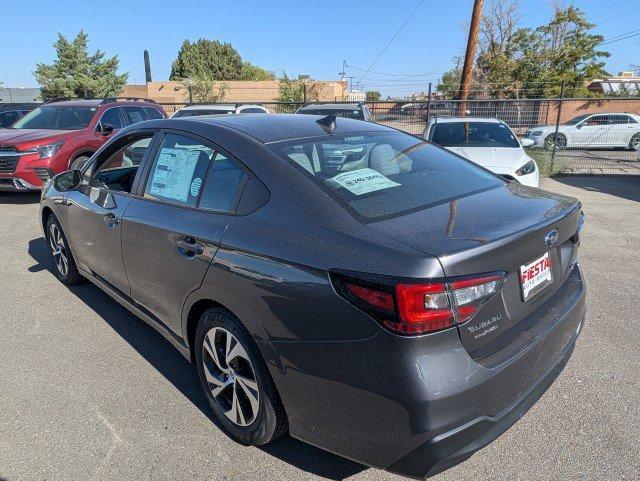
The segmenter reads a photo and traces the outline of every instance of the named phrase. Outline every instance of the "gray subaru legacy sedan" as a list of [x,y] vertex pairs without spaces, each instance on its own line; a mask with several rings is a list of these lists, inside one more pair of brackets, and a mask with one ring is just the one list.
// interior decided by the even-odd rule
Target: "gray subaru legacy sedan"
[[224,117],[144,121],[124,129],[94,154],[83,170],[60,173],[44,189],[39,213],[57,277],[67,285],[89,280],[156,329],[196,366],[203,389],[220,427],[241,444],[262,445],[285,433],[358,462],[416,478],[427,477],[463,461],[507,430],[539,399],[567,363],[585,319],[585,286],[577,255],[584,218],[578,200],[508,182],[457,155],[414,136],[387,127],[334,116],[249,114]]

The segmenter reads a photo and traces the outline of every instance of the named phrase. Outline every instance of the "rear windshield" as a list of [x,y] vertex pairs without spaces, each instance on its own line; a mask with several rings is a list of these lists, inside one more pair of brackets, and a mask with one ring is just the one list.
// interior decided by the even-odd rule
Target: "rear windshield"
[[444,147],[501,147],[516,148],[520,147],[517,139],[507,126],[501,123],[489,122],[444,122],[434,124],[431,130],[431,141]]
[[192,109],[188,110],[180,110],[173,116],[174,118],[195,116],[214,115],[220,115],[231,114],[235,113],[235,109]]
[[307,109],[301,110],[297,113],[305,114],[318,115],[328,116],[326,115],[333,114],[339,117],[343,117],[355,119],[360,120],[364,120],[364,115],[362,110],[358,108],[348,109]]
[[79,130],[87,127],[94,115],[97,109],[96,107],[60,106],[49,105],[36,108],[12,125],[12,129],[38,129],[61,130]]
[[280,156],[311,178],[314,183],[359,220],[372,221],[397,216],[503,185],[503,181],[491,173],[445,150],[410,135],[399,132],[361,133],[355,135],[329,135],[317,138],[274,143],[269,146]]

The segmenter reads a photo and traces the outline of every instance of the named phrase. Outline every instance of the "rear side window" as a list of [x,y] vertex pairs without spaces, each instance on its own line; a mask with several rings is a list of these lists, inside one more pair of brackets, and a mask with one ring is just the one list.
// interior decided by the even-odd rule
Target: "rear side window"
[[212,148],[193,138],[176,134],[168,134],[164,137],[154,160],[145,191],[145,197],[157,199],[184,206],[195,207],[198,203],[203,183],[210,165],[214,152]]
[[146,118],[143,109],[140,107],[128,106],[123,107],[124,112],[129,124],[131,124],[146,120]]
[[317,138],[273,143],[270,148],[302,173],[312,179],[316,186],[322,190],[357,219],[365,222],[394,217],[504,185],[503,181],[491,173],[445,150],[401,132],[383,132],[325,136]]
[[149,119],[160,119],[164,118],[161,112],[158,110],[154,108],[150,107],[145,107],[144,109]]
[[245,173],[243,169],[233,160],[228,158],[220,153],[217,153],[208,174],[200,203],[201,208],[224,212],[230,212],[233,206],[241,184],[244,179]]

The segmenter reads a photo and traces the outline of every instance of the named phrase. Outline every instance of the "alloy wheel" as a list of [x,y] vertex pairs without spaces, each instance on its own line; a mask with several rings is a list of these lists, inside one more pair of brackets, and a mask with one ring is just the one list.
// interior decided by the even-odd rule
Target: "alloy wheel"
[[66,276],[69,270],[69,261],[67,255],[67,249],[59,227],[55,223],[51,223],[49,227],[49,233],[48,237],[49,245],[54,261],[58,270],[62,276]]
[[235,336],[225,329],[220,327],[215,327],[206,334],[203,340],[203,367],[210,394],[218,406],[228,419],[240,426],[248,426],[255,420],[258,414],[260,394],[253,366],[245,349]]

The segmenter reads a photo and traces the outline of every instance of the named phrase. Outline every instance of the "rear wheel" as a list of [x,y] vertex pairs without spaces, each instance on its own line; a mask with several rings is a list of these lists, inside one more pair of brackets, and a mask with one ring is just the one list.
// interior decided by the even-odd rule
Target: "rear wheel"
[[83,279],[77,268],[73,255],[69,249],[67,240],[57,219],[54,214],[50,214],[46,226],[46,240],[55,266],[54,272],[60,281],[67,285],[72,285],[80,283]]
[[634,151],[637,150],[640,145],[640,132],[634,135],[631,139],[629,144],[629,148]]
[[207,399],[219,424],[228,435],[242,444],[261,445],[273,441],[286,430],[286,418],[284,409],[256,344],[237,319],[224,309],[212,308],[204,312],[199,322],[195,338],[196,362],[200,380]]
[[545,150],[553,150],[555,145],[555,150],[561,150],[565,149],[567,145],[567,141],[566,137],[562,134],[550,134],[545,138],[544,145]]

